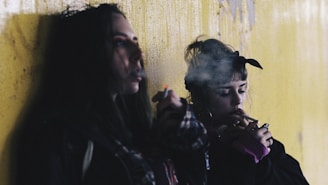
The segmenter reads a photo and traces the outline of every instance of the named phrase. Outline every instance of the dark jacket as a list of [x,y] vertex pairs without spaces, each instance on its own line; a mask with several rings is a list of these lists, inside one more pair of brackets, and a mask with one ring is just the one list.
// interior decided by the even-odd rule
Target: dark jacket
[[304,177],[298,162],[292,157],[286,153],[283,144],[276,140],[275,139],[272,146],[270,146],[271,152],[258,163],[256,165],[252,157],[243,154],[229,146],[220,143],[218,138],[210,140],[210,147],[208,153],[209,154],[210,170],[208,170],[208,184],[211,185],[308,185],[308,181]]
[[[97,120],[91,115],[80,114],[76,115],[61,113],[53,116],[48,116],[37,123],[30,123],[24,129],[20,137],[18,144],[16,161],[15,176],[16,185],[107,185],[153,184],[151,180],[155,178],[156,184],[168,184],[166,176],[166,172],[162,162],[170,158],[174,161],[179,184],[188,184],[203,185],[205,182],[205,170],[203,162],[203,149],[205,146],[206,132],[203,126],[192,117],[192,119],[184,117],[179,128],[167,138],[163,138],[163,143],[187,144],[185,149],[182,145],[177,145],[172,148],[168,146],[164,146],[160,143],[154,148],[164,148],[153,153],[165,155],[155,155],[141,152],[132,146],[122,144],[114,138],[107,136],[97,125]],[[92,153],[91,162],[85,162],[87,152],[92,144]],[[200,145],[193,149],[187,146],[188,145],[193,146]],[[187,143],[185,138],[189,138],[191,143]],[[152,151],[153,146],[149,146],[149,151]],[[189,109],[186,115],[190,115]]]

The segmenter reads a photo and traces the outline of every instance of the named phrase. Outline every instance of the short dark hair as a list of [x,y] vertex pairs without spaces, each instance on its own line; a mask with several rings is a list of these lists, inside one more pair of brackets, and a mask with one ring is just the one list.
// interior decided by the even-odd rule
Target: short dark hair
[[185,60],[188,65],[188,70],[185,76],[185,84],[186,88],[191,94],[190,101],[194,103],[198,102],[207,103],[206,94],[208,89],[219,84],[223,84],[228,82],[237,77],[243,80],[247,80],[247,70],[245,67],[245,63],[236,61],[239,56],[238,52],[234,51],[231,47],[216,39],[211,39],[201,40],[197,37],[196,41],[192,42],[187,48],[185,52]]

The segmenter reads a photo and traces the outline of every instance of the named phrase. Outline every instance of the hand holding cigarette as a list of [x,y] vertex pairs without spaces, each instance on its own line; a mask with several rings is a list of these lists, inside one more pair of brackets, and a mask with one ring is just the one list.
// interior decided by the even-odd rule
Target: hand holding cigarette
[[178,108],[182,106],[182,103],[179,96],[176,94],[175,93],[173,90],[169,89],[169,87],[166,83],[166,85],[164,85],[164,89],[163,91],[159,91],[153,96],[152,100],[153,102],[157,102],[162,105],[159,106],[169,106],[173,108]]
[[258,120],[253,118],[246,115],[240,115],[249,122],[258,122]]
[[270,131],[269,130],[269,125],[268,123],[264,123],[262,126],[258,127],[257,124],[251,123],[250,124],[248,127],[249,132],[252,135],[261,143],[266,147],[270,147],[273,143],[272,135]]
[[169,89],[167,84],[164,85],[164,89],[163,91],[159,91],[152,97],[152,101],[154,102],[158,102],[162,101],[166,98],[168,97],[170,89],[169,91]]
[[238,114],[239,119],[235,118],[237,119],[236,123],[234,123],[235,126],[239,125],[243,121],[239,120],[241,118],[242,120],[246,120],[246,126],[250,124],[251,123],[252,125],[256,125],[256,130],[257,129],[265,128],[267,129],[269,128],[269,124],[267,123],[264,124],[260,127],[257,126],[257,125],[259,122],[258,120],[247,115],[246,114],[242,109],[238,109],[235,113],[237,116]]
[[175,109],[180,109],[183,105],[181,101],[179,96],[174,93],[174,91],[169,89],[167,83],[165,86],[164,84],[164,89],[163,91],[159,91],[153,96],[152,101],[154,102],[158,102],[157,107],[158,111],[163,110],[169,107]]

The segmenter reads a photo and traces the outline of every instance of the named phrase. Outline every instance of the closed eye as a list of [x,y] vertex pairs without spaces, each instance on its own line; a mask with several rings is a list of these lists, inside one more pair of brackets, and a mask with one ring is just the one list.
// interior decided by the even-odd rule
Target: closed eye
[[246,90],[238,90],[239,93],[242,94],[246,93]]
[[219,89],[215,91],[215,94],[222,97],[225,97],[229,95],[230,91],[229,89]]

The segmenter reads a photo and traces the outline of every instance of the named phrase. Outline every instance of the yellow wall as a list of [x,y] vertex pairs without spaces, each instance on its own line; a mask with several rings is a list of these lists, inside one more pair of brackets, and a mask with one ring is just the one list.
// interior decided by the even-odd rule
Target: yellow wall
[[[323,51],[328,50],[328,20],[325,14],[328,10],[328,3],[324,0],[256,0],[253,6],[247,7],[245,3],[251,0],[243,0],[240,13],[237,5],[229,6],[230,0],[176,0],[172,1],[162,0],[127,0],[120,3],[140,39],[141,46],[146,53],[147,72],[150,77],[150,90],[151,94],[160,89],[167,83],[182,96],[187,96],[184,89],[183,78],[186,68],[183,58],[183,52],[187,44],[200,34],[205,34],[218,38],[230,44],[244,55],[258,59],[264,65],[264,71],[250,69],[250,78],[251,88],[250,99],[248,108],[251,114],[264,122],[269,122],[274,136],[285,144],[287,152],[293,155],[299,161],[310,184],[317,185],[328,184],[328,179],[324,174],[328,166],[328,134],[328,114],[325,114],[328,108],[328,53]],[[8,170],[10,135],[37,80],[47,28],[47,20],[44,15],[63,10],[67,4],[74,2],[75,7],[80,6],[82,1],[60,0],[0,0],[0,185],[8,185]],[[114,1],[89,0],[93,5],[102,2],[119,2]],[[235,9],[237,13],[233,15]]]

